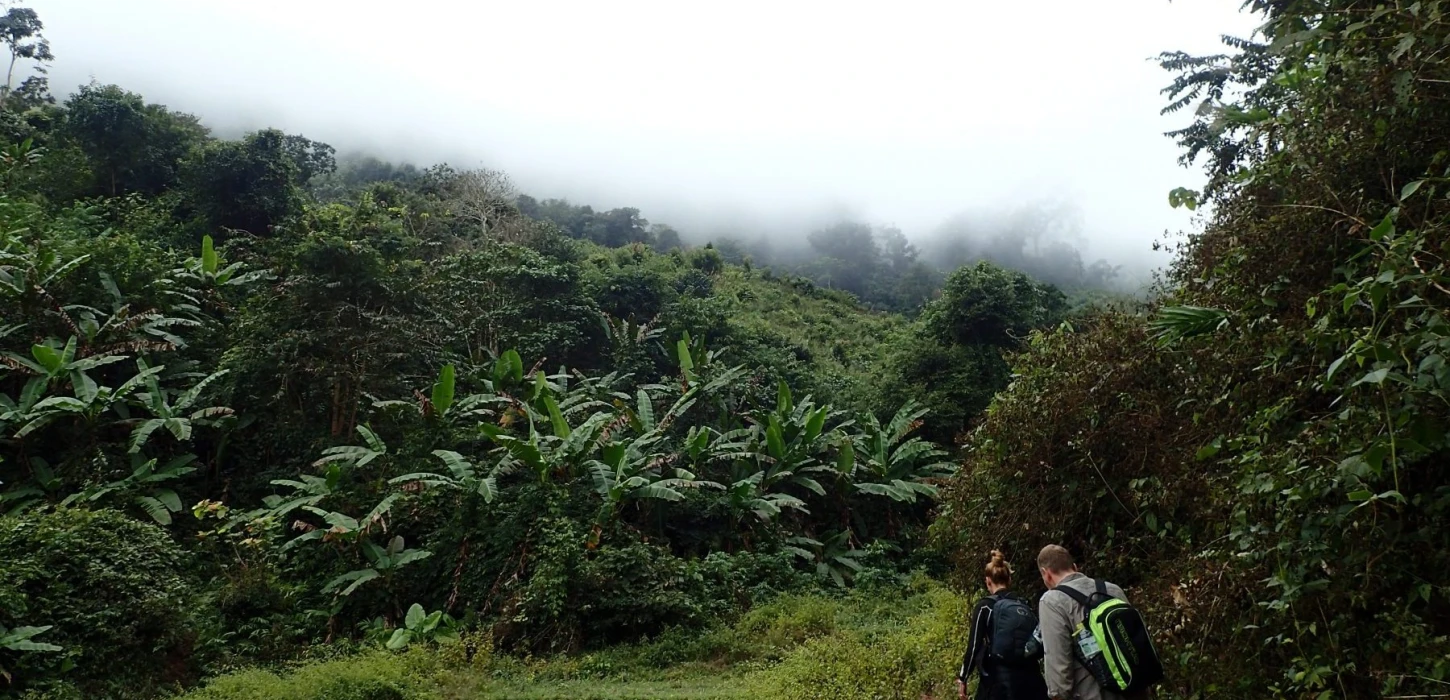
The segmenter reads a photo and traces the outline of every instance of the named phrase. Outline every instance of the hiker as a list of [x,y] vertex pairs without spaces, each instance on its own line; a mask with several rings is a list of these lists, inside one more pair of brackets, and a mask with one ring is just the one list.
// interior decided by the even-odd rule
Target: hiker
[[974,669],[980,673],[975,700],[1045,700],[1046,688],[1036,662],[1041,656],[1041,646],[1036,637],[1037,622],[1028,604],[1008,590],[1011,584],[1011,571],[1002,553],[994,549],[985,568],[985,585],[989,594],[975,605],[970,616],[971,624],[968,647],[957,677],[960,698],[966,699],[966,682]]
[[1044,655],[1044,674],[1049,697],[1053,700],[1126,700],[1147,697],[1146,691],[1137,690],[1127,695],[1105,689],[1103,682],[1084,663],[1080,644],[1089,644],[1094,664],[1101,661],[1097,643],[1085,625],[1088,610],[1100,608],[1121,610],[1135,618],[1129,623],[1136,635],[1130,642],[1145,646],[1143,652],[1134,656],[1137,667],[1119,670],[1122,676],[1139,675],[1137,681],[1123,687],[1154,684],[1163,675],[1152,647],[1139,616],[1129,605],[1122,589],[1114,584],[1090,578],[1079,572],[1073,557],[1064,547],[1055,544],[1044,547],[1039,554],[1037,562],[1046,591],[1039,601],[1039,616]]

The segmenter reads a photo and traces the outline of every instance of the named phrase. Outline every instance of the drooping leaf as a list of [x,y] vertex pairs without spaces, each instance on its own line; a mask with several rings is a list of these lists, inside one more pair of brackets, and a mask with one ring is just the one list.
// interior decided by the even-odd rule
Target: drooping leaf
[[173,512],[180,512],[182,509],[182,504],[179,496],[174,490],[168,489],[159,489],[152,495],[168,509]]
[[411,642],[412,634],[410,630],[402,628],[396,628],[393,632],[386,644],[387,649],[395,651],[405,648]]
[[170,525],[172,521],[171,513],[161,501],[156,498],[148,496],[139,496],[136,500],[153,520],[162,525]]
[[570,427],[561,412],[558,404],[553,397],[545,395],[542,399],[551,421],[555,437],[566,439],[570,436],[571,432]]

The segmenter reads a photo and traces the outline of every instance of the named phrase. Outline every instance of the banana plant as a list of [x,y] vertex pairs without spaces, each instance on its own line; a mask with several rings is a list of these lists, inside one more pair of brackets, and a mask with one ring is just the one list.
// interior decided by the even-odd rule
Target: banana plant
[[425,419],[437,420],[445,424],[471,417],[488,415],[490,411],[485,407],[491,404],[507,404],[509,400],[490,393],[469,395],[462,398],[456,398],[456,371],[454,365],[450,364],[443,367],[429,394],[425,396],[419,393],[417,402],[400,401],[396,400],[373,402],[374,407],[382,409],[401,407],[414,410]]
[[176,277],[217,287],[242,286],[271,277],[271,272],[264,270],[244,272],[245,264],[239,261],[223,267],[219,253],[216,251],[213,239],[210,235],[203,235],[200,257],[190,259],[183,266],[172,273]]
[[725,389],[739,385],[749,372],[745,366],[725,367],[721,359],[721,352],[706,349],[702,338],[693,340],[687,331],[676,343],[676,358],[680,369],[683,391],[707,402],[715,411],[715,424],[723,430],[730,430],[738,427],[742,401]]
[[14,516],[42,502],[48,496],[58,491],[63,485],[46,460],[35,455],[29,459],[31,469],[31,479],[0,493],[0,512],[7,516]]
[[720,484],[697,479],[694,474],[684,469],[666,467],[669,456],[656,453],[650,450],[663,439],[659,432],[653,430],[628,441],[612,441],[603,448],[602,459],[590,460],[588,466],[593,478],[596,491],[604,501],[603,516],[612,517],[623,503],[632,500],[650,500],[679,501],[684,499],[681,489],[710,487],[723,488]]
[[[92,425],[106,412],[135,393],[151,378],[162,370],[162,366],[152,368],[138,361],[138,373],[116,388],[101,386],[87,374],[88,370],[125,360],[122,355],[102,355],[76,359],[76,338],[72,337],[63,349],[57,350],[50,345],[38,344],[31,348],[34,361],[12,354],[6,356],[6,363],[36,375],[25,384],[18,402],[5,395],[0,395],[0,424],[21,424],[11,437],[22,438],[63,417],[78,417]],[[51,385],[68,378],[73,396],[45,396]]]
[[365,425],[357,425],[356,430],[364,439],[365,445],[351,445],[332,447],[323,451],[323,456],[313,462],[313,466],[322,467],[335,462],[346,464],[356,469],[360,469],[374,461],[388,454],[388,447],[375,432]]
[[386,585],[396,571],[406,565],[431,556],[431,551],[407,548],[403,536],[394,536],[384,548],[368,540],[361,541],[361,549],[370,565],[366,567],[345,573],[331,580],[323,589],[324,594],[340,590],[337,596],[345,597],[350,595],[363,585],[373,580],[382,579]]
[[736,478],[725,488],[724,505],[738,523],[742,522],[744,514],[752,514],[761,521],[767,522],[781,515],[785,509],[792,509],[804,513],[810,512],[805,503],[798,498],[785,493],[767,491],[763,483],[766,475],[762,470],[747,474],[736,474]]
[[[52,625],[38,626],[21,626],[10,629],[0,623],[0,650],[19,652],[58,652],[64,649],[60,646],[48,643],[32,641],[38,636],[50,630]],[[0,665],[0,677],[4,678],[7,683],[13,682],[13,678],[10,672],[4,667]]]
[[643,346],[650,341],[656,339],[663,333],[663,329],[655,327],[655,319],[642,323],[635,322],[632,315],[625,319],[616,319],[606,313],[601,313],[600,318],[603,329],[612,346],[617,350],[636,348]]
[[861,493],[888,497],[899,502],[913,503],[923,496],[934,499],[938,489],[928,481],[955,473],[955,466],[943,460],[948,454],[920,437],[907,437],[921,426],[921,419],[928,411],[919,407],[915,402],[908,401],[884,427],[870,413],[864,417],[861,432],[854,447],[847,445],[842,450],[841,472],[849,468],[848,463],[854,461],[852,472],[858,482],[854,487]]
[[48,250],[38,252],[30,250],[22,244],[18,244],[12,249],[0,250],[0,296],[22,299],[37,297],[48,300],[51,296],[46,290],[49,285],[90,260],[89,254],[65,260],[58,258],[54,251]]
[[316,506],[330,496],[335,494],[342,478],[342,469],[340,464],[333,462],[324,465],[324,476],[302,474],[296,479],[277,479],[269,482],[274,485],[289,487],[293,491],[289,496],[277,495],[269,495],[262,500],[264,504],[272,515],[279,517],[287,515],[293,511],[306,506]]
[[[218,406],[194,408],[206,387],[226,374],[226,370],[221,370],[206,377],[180,394],[174,402],[170,401],[166,392],[160,386],[155,374],[144,375],[147,391],[136,395],[137,400],[153,417],[141,422],[132,432],[129,450],[132,454],[138,454],[158,429],[165,428],[180,443],[190,439],[194,424],[206,425],[210,420],[233,415],[232,409]],[[138,365],[145,369],[145,360],[138,360]]]
[[553,476],[569,479],[579,475],[581,470],[598,449],[601,436],[615,417],[606,411],[593,413],[577,426],[571,426],[559,405],[552,396],[545,394],[540,398],[552,430],[550,434],[538,431],[533,414],[529,415],[527,436],[522,438],[509,434],[505,428],[488,423],[479,424],[479,429],[487,438],[504,450],[506,458],[499,466],[503,469],[511,469],[521,465],[536,476],[541,484],[547,484]]
[[448,475],[432,472],[417,472],[403,475],[389,480],[389,484],[397,485],[411,483],[418,483],[424,486],[441,487],[479,495],[487,502],[492,502],[498,494],[496,477],[492,476],[481,477],[471,462],[457,452],[445,450],[436,450],[431,453],[443,462],[449,473]]
[[95,502],[113,494],[127,495],[154,520],[161,525],[171,525],[172,514],[181,512],[183,507],[179,495],[171,488],[158,485],[170,481],[174,481],[197,470],[191,464],[196,460],[195,455],[183,455],[172,459],[158,468],[156,459],[144,459],[139,455],[132,453],[131,458],[133,472],[123,479],[84,490],[63,500],[61,505],[67,505],[79,501]]
[[789,388],[783,381],[778,384],[778,401],[775,410],[749,417],[753,427],[733,433],[741,437],[726,454],[734,459],[743,458],[754,462],[763,474],[759,484],[762,491],[770,492],[785,484],[796,485],[818,495],[825,495],[825,489],[811,474],[832,470],[822,460],[823,456],[836,449],[840,441],[842,429],[852,422],[841,423],[830,430],[825,429],[827,422],[840,414],[827,406],[816,406],[809,397],[798,403],[794,401]]
[[455,641],[459,638],[454,620],[440,609],[428,614],[420,604],[414,603],[408,610],[404,618],[404,624],[394,630],[385,645],[388,650],[401,650],[416,641],[438,641],[442,642]]
[[792,537],[787,540],[787,550],[809,561],[813,561],[818,575],[831,580],[841,587],[845,587],[855,574],[865,568],[857,559],[865,553],[850,546],[850,530],[843,530],[820,541],[806,537]]

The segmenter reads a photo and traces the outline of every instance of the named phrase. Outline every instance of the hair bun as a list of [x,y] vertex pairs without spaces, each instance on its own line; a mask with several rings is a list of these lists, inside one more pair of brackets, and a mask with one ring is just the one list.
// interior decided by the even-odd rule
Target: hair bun
[[1008,563],[1005,556],[1000,550],[995,549],[990,551],[990,557],[985,569],[986,576],[1000,585],[1007,586],[1011,584],[1012,568]]

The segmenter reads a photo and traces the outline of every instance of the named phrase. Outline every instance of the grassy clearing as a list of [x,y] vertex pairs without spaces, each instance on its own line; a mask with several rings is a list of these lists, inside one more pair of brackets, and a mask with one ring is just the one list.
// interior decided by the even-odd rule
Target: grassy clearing
[[403,654],[375,651],[344,658],[311,663],[279,673],[254,669],[224,676],[189,694],[182,700],[248,700],[283,697],[305,700],[459,700],[475,698],[544,699],[666,699],[786,698],[792,700],[872,698],[909,700],[946,696],[963,640],[967,600],[930,582],[920,581],[908,589],[857,593],[841,597],[786,596],[749,612],[733,624],[701,632],[674,632],[643,644],[616,647],[585,654],[540,659],[491,654],[487,644],[474,644],[472,655],[464,653],[464,645],[412,649]]

